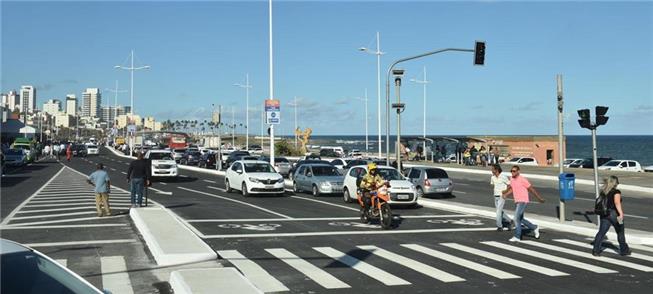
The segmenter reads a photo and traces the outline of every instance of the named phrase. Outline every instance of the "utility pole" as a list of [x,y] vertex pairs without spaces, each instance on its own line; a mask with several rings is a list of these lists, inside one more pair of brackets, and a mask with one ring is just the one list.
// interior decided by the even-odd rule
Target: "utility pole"
[[253,87],[249,84],[249,75],[247,72],[246,77],[246,81],[245,85],[238,83],[234,84],[234,86],[247,89],[246,90],[246,150],[249,150],[249,89]]
[[236,128],[235,121],[235,108],[236,107],[232,106],[232,146],[235,147],[235,132]]
[[[599,187],[597,153],[596,130],[598,127],[607,123],[609,117],[605,116],[609,108],[605,106],[595,106],[595,120],[596,121],[592,122],[590,116],[590,109],[581,109],[577,111],[579,115],[580,119],[578,121],[581,128],[591,129],[592,141],[593,165],[594,177],[595,198],[599,199]],[[600,216],[597,215],[597,225],[601,224],[600,223]]]
[[[563,92],[562,75],[556,75],[557,87],[557,99],[558,121],[558,146],[559,150],[558,155],[559,175],[564,174],[564,168],[563,163],[564,159],[563,144]],[[565,201],[562,199],[560,199],[559,204],[559,222],[565,222]]]
[[[273,38],[272,31],[273,33],[272,24],[272,0],[269,0],[269,99],[274,99],[274,90],[273,67],[273,41],[272,36]],[[274,124],[270,124],[270,164],[274,166],[275,160],[274,132]]]
[[293,130],[295,141],[294,139],[295,149],[299,148],[298,147],[298,135],[294,132],[296,131],[298,126],[297,121],[297,96],[294,96],[294,100],[293,104],[294,108],[294,120],[295,118],[294,130]]

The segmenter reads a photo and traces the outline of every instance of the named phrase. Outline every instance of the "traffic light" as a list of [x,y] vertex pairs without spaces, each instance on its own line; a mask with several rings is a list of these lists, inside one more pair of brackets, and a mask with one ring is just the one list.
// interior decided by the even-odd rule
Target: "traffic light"
[[475,45],[474,58],[474,65],[484,65],[485,51],[485,42],[481,41],[476,41]]
[[605,125],[607,122],[609,118],[610,117],[605,116],[608,110],[608,107],[602,106],[596,106],[595,110],[596,116],[596,126]]
[[590,118],[590,110],[588,109],[582,109],[577,111],[580,118],[578,121],[581,128],[585,128],[590,129],[592,128]]

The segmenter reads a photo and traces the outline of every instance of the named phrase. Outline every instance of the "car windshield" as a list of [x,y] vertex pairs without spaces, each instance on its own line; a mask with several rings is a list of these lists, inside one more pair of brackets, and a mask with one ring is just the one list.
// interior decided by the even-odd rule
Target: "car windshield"
[[87,148],[99,148],[95,145],[87,145]]
[[55,263],[31,251],[25,251],[7,254],[3,254],[1,260],[1,268],[10,270],[2,270],[2,282],[0,290],[3,293],[20,293],[24,294],[39,293],[59,293],[63,294],[86,293],[98,293],[98,290],[93,288]]
[[428,169],[426,170],[427,178],[431,179],[440,178],[448,178],[448,174],[444,170],[440,169]]
[[565,164],[569,164],[575,161],[576,160],[569,159],[565,159],[563,163]]
[[275,158],[275,163],[287,163],[289,162],[288,159],[281,157],[283,158]]
[[517,162],[522,158],[513,158],[508,162]]
[[29,150],[30,148],[30,146],[26,145],[14,145],[14,149],[25,149]]
[[244,166],[245,172],[252,173],[258,173],[256,172],[265,173],[273,173],[275,172],[271,165],[267,163],[244,163]]
[[396,169],[389,169],[385,168],[387,169],[377,169],[380,176],[381,175],[382,176],[384,180],[388,181],[393,180],[403,180],[403,178]]
[[606,163],[602,166],[607,166],[611,167],[618,166],[620,163],[620,161],[610,161]]
[[335,167],[331,166],[314,166],[312,167],[313,175],[316,176],[339,176],[340,174]]
[[185,149],[175,149],[174,152],[179,153],[183,153],[187,150]]
[[154,160],[172,160],[172,156],[171,153],[165,152],[153,152],[149,154],[149,159]]

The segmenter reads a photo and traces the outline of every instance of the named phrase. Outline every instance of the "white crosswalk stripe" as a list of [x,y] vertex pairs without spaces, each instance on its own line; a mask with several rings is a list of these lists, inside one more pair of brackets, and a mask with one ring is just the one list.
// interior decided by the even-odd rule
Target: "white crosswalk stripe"
[[67,260],[65,259],[56,259],[55,261],[64,267],[67,267]]
[[335,277],[327,272],[293,254],[285,249],[279,248],[275,248],[273,249],[264,249],[269,253],[296,269],[311,279],[325,288],[329,289],[350,288],[349,285],[339,280]]
[[132,294],[133,290],[127,270],[126,264],[123,256],[109,256],[100,258],[103,288],[108,290],[112,293],[119,293]]
[[[573,245],[586,248],[591,248],[594,247],[590,244],[588,244],[581,242],[565,239],[554,239],[554,241],[559,242],[566,244]],[[642,254],[637,253],[633,253],[629,256],[632,258],[653,262],[653,257]],[[606,248],[606,251],[602,251],[605,252],[617,254],[619,253],[616,249],[612,248]]]
[[500,255],[496,254],[490,252],[477,249],[467,246],[455,243],[441,243],[441,245],[458,250],[483,257],[484,258],[490,259],[524,269],[535,272],[550,276],[568,276],[569,274],[563,272],[529,263],[518,260]]
[[419,245],[415,244],[402,244],[401,246],[414,250],[418,252],[450,262],[467,268],[473,270],[492,276],[499,279],[512,279],[521,278],[520,276],[516,275],[497,269],[484,265],[464,259],[439,251]]
[[370,252],[375,255],[386,259],[399,264],[433,278],[445,282],[458,282],[465,281],[465,279],[448,273],[413,259],[407,258],[400,255],[375,246],[367,245],[358,246],[357,247]]
[[383,270],[368,263],[346,254],[330,247],[314,247],[313,249],[350,267],[388,286],[403,285],[410,285],[411,283],[393,275]]
[[227,260],[242,272],[244,276],[248,278],[257,288],[264,292],[275,292],[288,291],[290,290],[278,280],[271,275],[264,269],[254,262],[246,258],[236,250],[217,250],[218,255]]
[[582,257],[593,259],[598,261],[612,264],[617,265],[622,267],[626,267],[646,272],[653,272],[653,268],[651,267],[637,264],[623,260],[619,260],[601,256],[602,257],[594,257],[591,253],[569,249],[568,248],[531,241],[523,241],[522,243],[546,249],[564,253],[577,256]]
[[487,242],[481,242],[481,243],[501,249],[510,250],[515,253],[524,254],[534,257],[544,259],[549,261],[561,263],[561,264],[578,268],[598,273],[617,273],[617,271],[584,263],[569,259],[555,256],[553,255],[514,246],[492,241]]

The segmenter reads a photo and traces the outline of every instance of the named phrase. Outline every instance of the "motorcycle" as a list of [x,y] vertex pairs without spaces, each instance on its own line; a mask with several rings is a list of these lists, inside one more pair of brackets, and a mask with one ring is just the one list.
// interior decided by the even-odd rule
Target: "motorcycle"
[[389,203],[388,204],[389,198],[387,187],[390,185],[386,184],[375,191],[370,191],[370,202],[369,209],[365,210],[365,204],[363,198],[363,191],[359,189],[357,192],[358,193],[357,198],[360,205],[360,218],[362,223],[367,224],[374,220],[378,219],[383,229],[388,229],[392,228],[393,217]]

